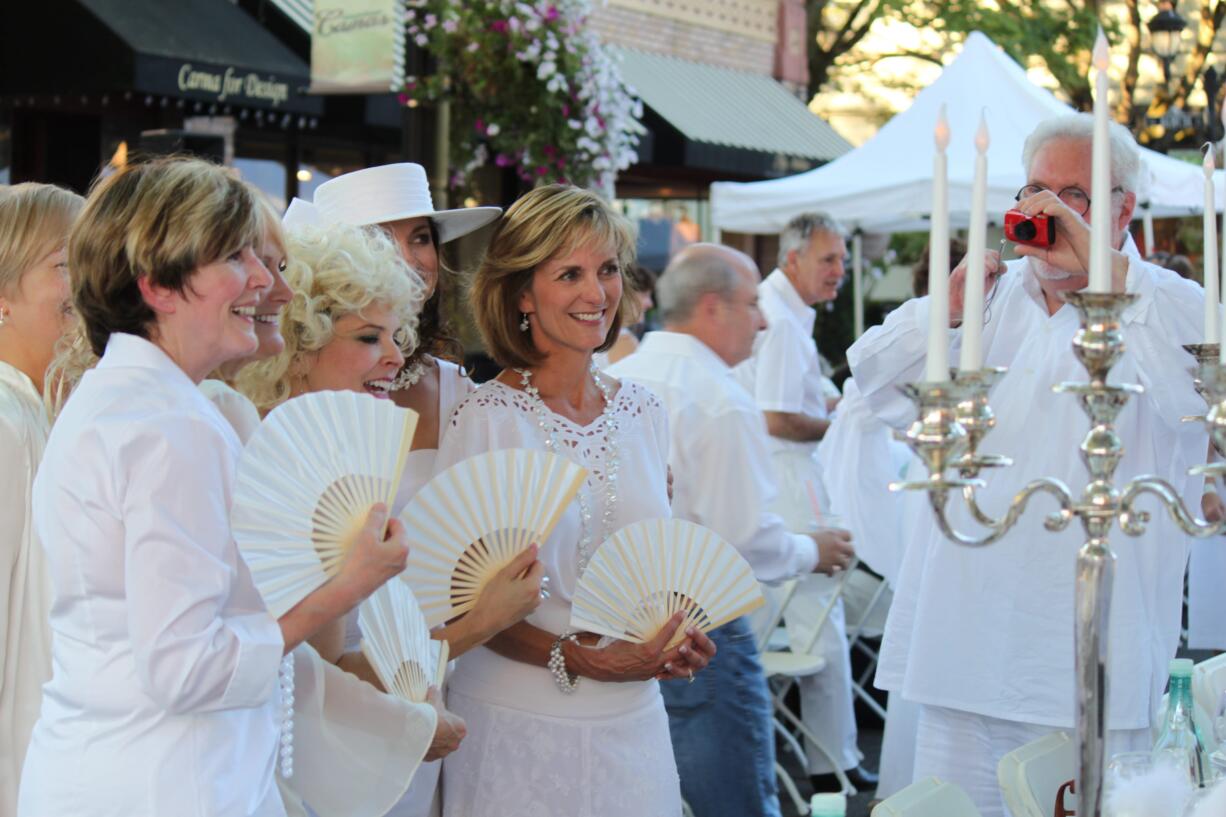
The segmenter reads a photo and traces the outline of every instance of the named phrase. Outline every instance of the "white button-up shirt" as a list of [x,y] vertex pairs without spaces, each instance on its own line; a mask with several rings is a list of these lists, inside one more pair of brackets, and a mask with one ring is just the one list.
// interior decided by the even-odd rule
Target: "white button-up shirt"
[[[909,540],[886,630],[877,683],[912,700],[1003,719],[1064,728],[1074,725],[1074,565],[1085,534],[1077,521],[1062,533],[1046,532],[1042,522],[1054,503],[1040,494],[1008,535],[990,547],[966,548],[944,539],[927,510]],[[1014,458],[1012,467],[989,470],[978,500],[989,514],[1004,514],[1012,496],[1033,478],[1057,477],[1079,496],[1088,478],[1078,450],[1089,424],[1076,396],[1052,393],[1051,386],[1063,381],[1086,382],[1086,372],[1070,351],[1079,323],[1076,311],[1066,304],[1050,316],[1029,262],[1011,261],[992,301],[983,339],[986,366],[1006,366],[1009,371],[989,397],[998,423],[980,448]],[[1170,272],[1141,261],[1130,239],[1127,290],[1140,296],[1122,315],[1126,351],[1111,372],[1112,382],[1143,384],[1146,393],[1132,397],[1118,418],[1117,431],[1126,450],[1115,475],[1117,486],[1143,473],[1168,478],[1198,508],[1199,492],[1190,491],[1186,468],[1206,460],[1207,439],[1200,425],[1180,423],[1181,416],[1204,412],[1187,369],[1195,363],[1180,345],[1199,341],[1204,291]],[[1187,541],[1154,500],[1142,501],[1142,507],[1155,512],[1145,535],[1134,539],[1114,529],[1111,544],[1118,557],[1110,617],[1108,729],[1147,728],[1177,645]],[[895,428],[903,428],[915,418],[915,406],[895,389],[898,384],[922,379],[927,335],[928,297],[907,302],[859,340],[847,353],[857,384],[874,413]],[[974,535],[983,531],[971,522],[958,495],[948,502],[955,528]]]
[[16,812],[17,792],[26,747],[39,710],[42,684],[51,676],[51,635],[48,620],[51,598],[44,557],[34,535],[30,510],[32,484],[50,428],[40,395],[31,380],[22,371],[0,361],[0,638],[4,638],[0,655],[0,815],[12,815]]
[[[828,415],[817,348],[813,335],[817,312],[803,301],[786,275],[777,268],[758,285],[759,305],[768,327],[755,338],[753,355],[734,369],[737,379],[754,398],[760,410],[805,415],[825,419]],[[772,451],[813,452],[817,442],[801,442],[770,437]]]
[[34,521],[47,556],[52,588],[53,677],[47,685],[25,764],[19,802],[20,817],[75,815],[241,817],[285,814],[272,780],[280,726],[277,681],[283,646],[279,625],[266,611],[229,531],[229,508],[240,445],[234,431],[188,377],[156,346],[135,336],[115,334],[96,369],[86,374],[54,425],[34,488]]
[[765,421],[753,398],[737,383],[730,368],[708,347],[692,335],[662,331],[649,333],[635,352],[609,369],[610,375],[643,383],[662,397],[669,414],[669,460],[674,476],[673,514],[713,529],[743,554],[761,581],[781,580],[814,570],[818,557],[813,538],[788,532],[780,517],[766,510],[777,492],[772,476]]

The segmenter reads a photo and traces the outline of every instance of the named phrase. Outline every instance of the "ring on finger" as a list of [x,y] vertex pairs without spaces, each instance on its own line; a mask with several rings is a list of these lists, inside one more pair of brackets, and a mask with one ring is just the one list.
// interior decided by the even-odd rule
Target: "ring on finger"
[[693,669],[689,669],[689,676],[688,683],[693,683],[695,678]]

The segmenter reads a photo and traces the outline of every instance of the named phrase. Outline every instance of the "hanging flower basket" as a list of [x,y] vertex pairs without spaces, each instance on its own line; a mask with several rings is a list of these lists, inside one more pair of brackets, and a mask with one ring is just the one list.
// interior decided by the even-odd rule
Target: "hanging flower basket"
[[418,0],[407,5],[408,36],[416,46],[430,50],[438,69],[427,77],[407,77],[401,99],[406,106],[449,100],[451,120],[451,186],[455,191],[474,191],[473,172],[488,164],[512,169],[524,183],[535,184],[562,182],[612,191],[614,177],[638,158],[635,149],[641,133],[642,104],[624,83],[613,57],[588,27],[589,0],[557,0],[533,3],[510,0]]

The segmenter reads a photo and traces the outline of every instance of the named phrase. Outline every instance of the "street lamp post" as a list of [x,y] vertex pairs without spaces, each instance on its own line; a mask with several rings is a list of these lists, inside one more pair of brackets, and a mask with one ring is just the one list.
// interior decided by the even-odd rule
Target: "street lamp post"
[[1168,0],[1159,4],[1160,11],[1148,22],[1152,49],[1162,63],[1164,84],[1170,84],[1170,68],[1181,47],[1181,34],[1187,23],[1176,11],[1173,3]]

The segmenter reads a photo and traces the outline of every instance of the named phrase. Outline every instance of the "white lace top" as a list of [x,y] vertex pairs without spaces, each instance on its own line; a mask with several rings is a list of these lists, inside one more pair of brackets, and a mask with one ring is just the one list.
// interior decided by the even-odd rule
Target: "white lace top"
[[[593,550],[619,528],[644,519],[670,517],[666,486],[668,441],[667,414],[658,396],[641,386],[624,382],[614,397],[613,410],[618,419],[617,440],[608,440],[604,424],[597,420],[584,427],[550,411],[549,420],[561,448],[590,471],[582,491],[586,494],[591,515]],[[562,696],[547,669],[506,659],[483,647],[462,656],[450,681],[451,688],[470,696],[515,709],[549,714],[554,717],[611,715],[637,708],[658,694],[657,683],[600,683],[584,678],[576,695]],[[494,380],[479,388],[457,407],[444,434],[436,463],[436,473],[478,453],[509,448],[545,449],[550,430],[542,428],[529,395]],[[569,629],[570,604],[577,578],[578,546],[582,533],[578,501],[566,508],[550,539],[542,544],[539,557],[549,578],[550,595],[526,621],[553,634]],[[617,499],[610,531],[600,528],[608,495],[605,472],[613,448],[618,457]]]

